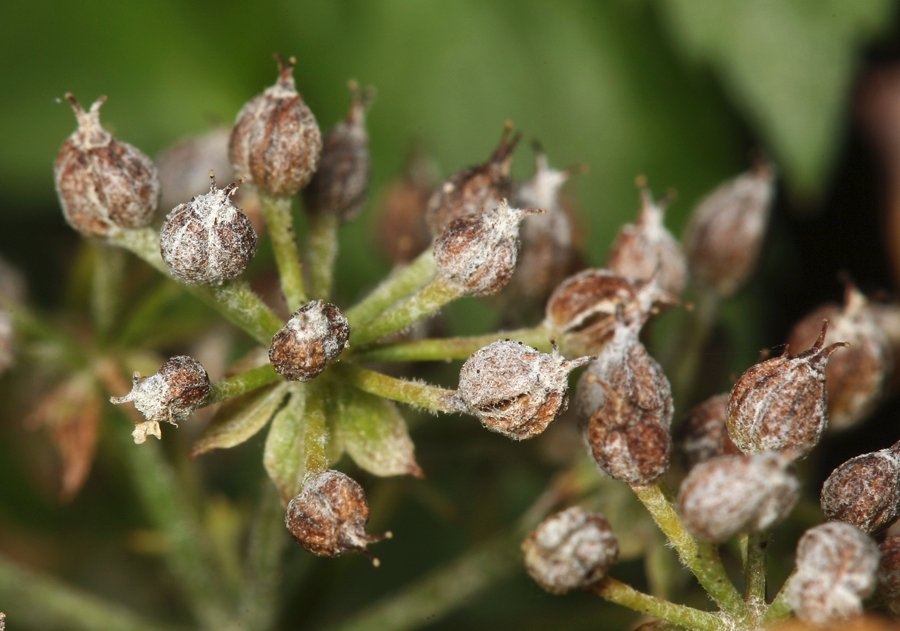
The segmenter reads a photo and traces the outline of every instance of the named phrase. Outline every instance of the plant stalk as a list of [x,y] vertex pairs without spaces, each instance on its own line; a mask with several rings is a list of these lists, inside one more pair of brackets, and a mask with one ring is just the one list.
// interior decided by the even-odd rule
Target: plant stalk
[[274,370],[271,364],[265,364],[236,375],[230,376],[212,384],[209,396],[206,403],[207,405],[229,400],[273,383],[279,379],[279,375]]
[[259,195],[279,274],[282,291],[290,311],[294,311],[306,301],[306,294],[302,266],[296,241],[290,197],[275,197],[267,194],[260,190]]
[[344,382],[354,386],[365,392],[381,397],[433,412],[454,413],[460,411],[455,402],[455,391],[424,383],[396,378],[370,369],[366,369],[349,362],[341,362],[334,367],[339,371]]
[[447,304],[461,296],[459,290],[449,285],[441,279],[434,279],[408,298],[385,311],[376,319],[354,330],[351,322],[351,343],[362,347],[369,343],[401,330],[424,318],[434,314]]
[[307,237],[307,247],[305,252],[309,277],[309,294],[316,298],[327,300],[331,295],[335,264],[339,248],[338,237],[339,218],[336,214],[325,212],[311,213]]
[[592,588],[593,592],[606,600],[633,610],[650,615],[658,619],[670,622],[684,628],[699,631],[730,631],[733,627],[718,615],[669,602],[639,591],[624,583],[612,577],[608,577]]
[[435,270],[432,250],[429,248],[408,265],[395,269],[389,276],[361,301],[345,312],[350,323],[351,329],[364,326],[376,318],[390,306],[419,289],[434,277]]

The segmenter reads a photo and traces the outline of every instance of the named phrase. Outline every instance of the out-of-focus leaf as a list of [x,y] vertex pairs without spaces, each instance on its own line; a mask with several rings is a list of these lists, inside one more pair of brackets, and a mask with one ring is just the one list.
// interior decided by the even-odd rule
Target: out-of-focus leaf
[[334,421],[335,435],[356,464],[366,471],[379,476],[404,475],[423,476],[422,471],[414,458],[414,445],[408,433],[406,422],[394,403],[353,388],[340,389]]
[[713,2],[699,2],[695,0],[670,0],[657,5],[678,44],[687,54],[712,66],[736,103],[759,128],[794,189],[801,194],[814,194],[821,189],[835,152],[843,111],[847,103],[849,87],[862,45],[889,24],[894,5],[888,0],[790,0],[717,0]]
[[299,492],[302,481],[306,471],[306,451],[305,447],[307,431],[311,423],[317,425],[325,424],[325,412],[323,402],[315,397],[306,384],[296,383],[285,384],[291,395],[273,419],[264,447],[263,464],[270,478],[279,490],[282,500],[286,503]]
[[191,456],[196,456],[215,449],[231,448],[244,442],[259,432],[277,411],[287,393],[287,384],[283,384],[244,396],[227,403],[220,409],[193,447]]

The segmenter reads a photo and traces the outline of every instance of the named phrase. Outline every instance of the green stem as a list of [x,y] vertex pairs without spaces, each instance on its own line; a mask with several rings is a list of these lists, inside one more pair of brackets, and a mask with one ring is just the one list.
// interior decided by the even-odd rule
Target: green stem
[[408,265],[397,269],[360,302],[345,312],[350,323],[351,329],[361,327],[378,317],[383,311],[398,301],[419,289],[433,278],[435,271],[432,250],[429,248]]
[[[185,289],[209,304],[233,323],[263,345],[268,346],[272,336],[283,324],[280,318],[242,281],[231,281],[219,286],[210,288],[193,285],[184,285]],[[109,242],[129,250],[168,277],[168,271],[160,255],[158,234],[149,228],[125,231],[109,238]]]
[[655,618],[673,623],[681,627],[698,631],[724,631],[732,629],[732,625],[718,615],[669,602],[639,591],[628,585],[611,577],[607,577],[591,589],[594,593],[609,601],[639,612],[647,614]]
[[460,291],[440,279],[434,279],[410,297],[385,311],[376,319],[356,329],[351,328],[351,343],[362,347],[369,343],[401,330],[420,320],[437,312],[445,305],[461,296]]
[[691,571],[708,594],[724,612],[736,618],[746,618],[747,607],[727,575],[715,547],[707,543],[700,543],[688,533],[674,509],[657,484],[643,486],[633,486],[632,490],[646,508],[657,525],[675,549],[684,565]]
[[410,342],[404,342],[377,347],[362,351],[358,356],[361,361],[435,361],[459,359],[466,359],[478,350],[496,341],[509,339],[522,342],[547,353],[551,350],[551,335],[549,330],[542,324],[534,327],[505,331],[476,336],[418,340]]
[[250,532],[241,597],[240,611],[243,622],[243,628],[264,631],[274,628],[277,617],[279,588],[281,584],[281,558],[288,540],[284,523],[284,512],[278,493],[269,480],[265,479],[261,491],[259,502]]
[[282,291],[289,309],[293,311],[307,301],[303,277],[303,272],[295,235],[290,197],[274,197],[259,191],[261,204],[279,273]]
[[270,363],[265,365],[250,369],[242,373],[225,378],[212,384],[207,404],[226,401],[273,383],[279,379],[279,375],[274,370]]
[[100,629],[107,631],[175,631],[176,628],[157,621],[147,620],[120,606],[64,584],[55,579],[0,557],[0,609],[8,615],[11,628],[28,627],[38,629],[67,629],[75,631],[94,631]]
[[453,413],[459,412],[459,408],[455,405],[455,391],[423,383],[396,378],[376,371],[360,367],[352,363],[342,362],[334,367],[340,371],[343,382],[354,386],[365,392],[415,407],[435,412]]
[[111,247],[104,242],[93,242],[93,273],[91,289],[91,305],[92,317],[95,329],[100,338],[106,338],[115,324],[121,304],[120,300],[124,273],[124,255],[120,249]]
[[309,277],[310,293],[313,297],[327,300],[331,296],[333,278],[338,249],[338,233],[339,219],[336,214],[325,212],[311,213],[307,237],[307,246],[305,252]]
[[769,626],[786,618],[791,614],[792,609],[787,600],[788,587],[794,574],[792,573],[784,583],[763,616],[761,622],[765,626]]
[[304,419],[305,425],[303,442],[305,461],[305,469],[307,473],[325,471],[328,467],[327,447],[330,436],[327,421],[326,401],[327,397],[323,384],[312,381],[306,387],[310,389],[306,401],[306,409]]
[[746,536],[746,547],[744,573],[746,583],[745,590],[745,600],[751,612],[755,612],[759,617],[766,608],[766,572],[765,553],[767,542],[767,533],[752,533]]

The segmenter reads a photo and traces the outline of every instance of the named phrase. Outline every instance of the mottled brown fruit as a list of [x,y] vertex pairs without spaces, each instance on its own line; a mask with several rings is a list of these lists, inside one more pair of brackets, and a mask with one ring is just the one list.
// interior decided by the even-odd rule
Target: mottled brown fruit
[[376,212],[379,219],[375,225],[377,241],[381,250],[390,261],[396,264],[404,264],[411,261],[428,248],[431,243],[431,234],[425,219],[425,209],[437,183],[437,170],[433,162],[420,151],[415,148],[411,153],[402,176],[388,185]]
[[270,362],[278,373],[289,380],[302,381],[311,380],[323,372],[331,362],[335,360],[347,346],[350,333],[349,323],[338,307],[330,303],[316,300],[307,303],[294,312],[284,327],[274,335],[268,353]]
[[676,441],[685,460],[686,466],[690,468],[716,456],[740,453],[729,437],[726,428],[727,406],[731,393],[723,393],[709,398],[689,410],[685,418],[676,430]]
[[160,231],[160,245],[162,257],[169,271],[174,278],[186,284],[202,284],[217,285],[236,277],[243,272],[256,253],[257,236],[248,217],[231,202],[239,183],[233,183],[222,189],[218,189],[213,178],[209,192],[195,197],[190,202],[177,206],[166,216]]
[[829,304],[819,307],[796,324],[787,338],[791,348],[806,348],[813,342],[818,334],[823,320],[830,321],[824,344],[845,341],[850,346],[830,360],[826,369],[826,384],[829,426],[830,431],[850,428],[868,417],[882,399],[893,367],[893,352],[887,336],[881,327],[868,301],[862,293],[852,285],[848,285],[843,306]]
[[878,595],[880,600],[888,610],[894,618],[900,618],[900,535],[893,535],[885,538],[879,547],[880,555],[880,561],[877,575],[878,581]]
[[475,215],[470,215],[453,220],[434,242],[434,260],[438,275],[463,295],[491,295],[501,290],[511,278],[517,264],[519,241],[519,225],[524,217],[540,210],[510,208],[504,198],[496,207]]
[[608,269],[619,275],[630,279],[644,281],[656,280],[662,290],[674,297],[680,296],[684,289],[687,281],[687,264],[685,256],[678,242],[663,224],[665,202],[655,202],[644,180],[640,179],[638,183],[640,188],[641,206],[639,218],[637,224],[626,224],[619,231],[613,243],[607,262]]
[[71,93],[64,95],[74,110],[79,128],[64,142],[57,155],[54,170],[56,188],[66,221],[76,230],[85,236],[100,237],[114,234],[123,229],[134,229],[150,225],[158,206],[160,187],[156,168],[150,158],[132,145],[117,140],[100,124],[99,111],[107,97],[100,97],[86,112]]
[[510,177],[512,154],[520,139],[520,134],[512,135],[512,125],[506,124],[500,142],[487,162],[477,166],[467,168],[456,173],[444,182],[434,193],[428,203],[426,219],[432,235],[436,238],[442,234],[454,220],[481,213],[500,204],[502,200],[510,198],[512,191],[512,183]]
[[598,513],[591,513],[578,506],[574,506],[547,518],[523,541],[522,548],[527,573],[545,590],[554,594],[560,594],[575,590],[588,588],[606,577],[609,570],[618,558],[619,552],[618,542],[606,518]]
[[296,540],[310,553],[325,557],[335,557],[351,551],[367,553],[367,545],[383,540],[387,535],[370,535],[365,530],[369,515],[369,507],[362,487],[354,480],[345,474],[333,469],[307,475],[301,492],[290,501],[286,510],[285,525]]
[[306,210],[315,213],[332,213],[343,221],[350,220],[359,214],[366,200],[370,174],[370,161],[365,116],[374,95],[373,89],[361,91],[354,80],[349,85],[351,93],[351,106],[346,118],[327,133],[324,139],[320,160],[314,176],[303,190],[302,194]]
[[739,289],[755,269],[767,227],[774,190],[774,170],[770,165],[760,164],[752,171],[722,184],[701,201],[692,212],[684,239],[684,245],[692,278],[706,284],[723,297],[731,295]]
[[704,541],[722,542],[738,534],[762,531],[786,518],[798,501],[800,494],[800,482],[788,469],[793,459],[777,452],[766,452],[753,455],[730,455],[718,456],[694,466],[681,485],[678,500],[678,511],[686,528],[694,536]]
[[322,149],[321,133],[314,116],[296,89],[293,72],[296,61],[293,57],[286,61],[277,56],[280,73],[275,84],[245,104],[237,116],[229,146],[229,155],[237,176],[248,179],[263,192],[276,197],[288,197],[295,194],[309,182],[316,170]]
[[787,349],[781,356],[756,364],[744,372],[733,387],[728,406],[727,427],[730,438],[743,453],[758,453],[768,450],[782,451],[791,450],[797,458],[804,456],[818,443],[827,424],[827,412],[825,388],[825,369],[831,353],[847,345],[841,342],[824,346],[827,322],[822,324],[819,337],[811,348],[797,355],[791,355]]
[[821,494],[821,506],[827,518],[850,523],[866,533],[875,533],[891,525],[900,515],[900,441],[889,448],[855,457],[838,466],[829,476],[823,486]]
[[808,530],[799,540],[796,556],[796,571],[787,584],[787,600],[799,619],[814,624],[825,624],[860,615],[862,611],[862,600],[874,591],[879,560],[879,550],[874,541],[852,525],[842,522],[828,522]]
[[139,444],[144,442],[147,435],[161,436],[159,422],[167,422],[175,425],[189,416],[194,410],[203,405],[210,393],[210,382],[207,372],[197,360],[189,356],[175,356],[165,361],[158,371],[149,377],[141,378],[139,374],[134,373],[132,389],[127,395],[120,397],[113,397],[109,400],[115,404],[134,403],[136,409],[148,420],[144,423],[139,424],[133,432],[134,441]]
[[497,341],[475,352],[461,367],[457,396],[463,411],[477,416],[485,428],[516,440],[531,438],[543,432],[549,425],[567,406],[568,376],[574,370],[590,361],[590,356],[569,361],[556,352],[552,355],[540,352],[519,342],[509,341]]

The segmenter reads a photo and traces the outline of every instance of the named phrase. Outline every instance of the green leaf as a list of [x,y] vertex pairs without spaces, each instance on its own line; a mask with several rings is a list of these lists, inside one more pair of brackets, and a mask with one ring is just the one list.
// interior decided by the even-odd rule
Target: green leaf
[[196,456],[215,449],[235,447],[249,439],[262,429],[265,424],[271,419],[278,409],[287,393],[286,383],[271,388],[260,390],[226,403],[219,411],[192,448],[192,456]]
[[324,423],[324,406],[321,398],[315,396],[305,384],[289,383],[290,395],[284,406],[279,409],[274,418],[267,437],[264,449],[263,463],[267,473],[278,489],[282,499],[286,503],[299,492],[307,467],[306,449],[307,435],[311,423],[317,427]]
[[420,477],[424,474],[414,458],[414,446],[408,432],[406,422],[394,403],[353,388],[346,388],[341,390],[337,399],[334,420],[335,436],[357,465],[372,474],[380,476],[403,475],[407,474]]
[[689,55],[712,66],[736,103],[757,126],[793,188],[801,194],[817,193],[822,187],[832,163],[840,136],[840,128],[861,46],[891,23],[892,5],[888,0],[756,0],[717,0],[711,3],[692,0],[670,0],[658,6],[679,47]]

